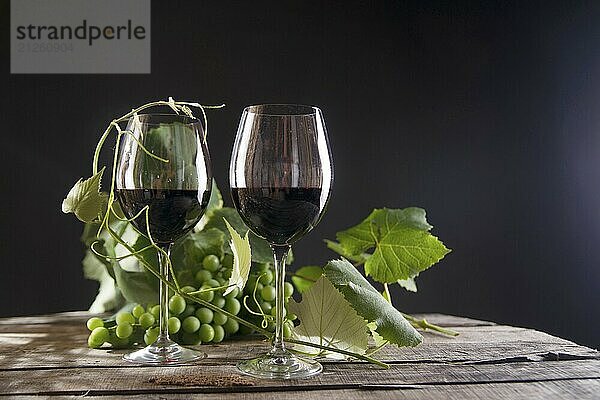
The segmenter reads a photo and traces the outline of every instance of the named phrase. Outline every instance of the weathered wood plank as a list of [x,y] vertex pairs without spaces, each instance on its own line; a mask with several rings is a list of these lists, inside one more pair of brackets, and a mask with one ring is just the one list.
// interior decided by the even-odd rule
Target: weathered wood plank
[[[0,396],[19,394],[20,398],[31,396],[77,396],[115,398],[134,396],[138,398],[189,398],[195,395],[205,398],[223,398],[225,391],[235,391],[234,398],[280,398],[283,390],[288,398],[316,399],[342,395],[347,400],[358,399],[421,398],[592,398],[600,392],[600,352],[530,329],[512,327],[458,317],[439,315],[423,315],[431,322],[460,330],[461,336],[453,338],[425,332],[425,343],[415,348],[386,347],[377,357],[393,365],[386,371],[363,363],[324,360],[325,372],[314,379],[287,382],[252,380],[253,385],[248,387],[185,386],[161,385],[152,382],[152,378],[179,379],[198,375],[237,376],[236,362],[267,350],[268,344],[257,339],[229,341],[219,345],[200,347],[211,356],[200,365],[174,368],[139,367],[123,362],[120,355],[126,351],[92,350],[86,347],[87,331],[83,322],[91,315],[82,311],[42,316],[0,319]],[[387,385],[404,385],[400,390]]]
[[[524,383],[504,383],[453,385],[430,385],[412,389],[394,390],[354,389],[325,390],[281,392],[241,393],[195,393],[191,390],[185,393],[168,393],[160,392],[135,395],[128,394],[126,398],[134,400],[162,400],[166,399],[177,400],[191,399],[214,400],[228,399],[243,400],[280,400],[284,398],[288,400],[308,400],[341,398],[345,400],[382,400],[401,399],[416,400],[429,399],[436,400],[503,399],[528,400],[532,399],[579,400],[597,399],[600,392],[600,380],[573,380],[569,381],[559,381]],[[97,396],[92,393],[87,393],[84,398],[89,399],[110,400],[123,399],[123,394],[110,394]],[[20,400],[34,399],[39,400],[38,396],[18,395],[10,397]],[[60,397],[66,399],[81,399],[81,395]]]
[[[80,324],[96,314],[92,314],[86,311],[70,311],[60,313],[48,314],[33,316],[11,317],[0,318],[0,325],[37,324],[49,324],[59,323]],[[496,325],[493,322],[474,319],[464,317],[432,313],[430,314],[413,314],[418,318],[425,318],[430,322],[441,326],[448,327],[475,326],[483,326]]]
[[[461,335],[455,338],[426,333],[424,343],[414,348],[399,348],[395,346],[388,346],[377,354],[377,358],[390,363],[426,363],[435,362],[458,363],[485,363],[551,359],[574,358],[599,358],[600,352],[537,331],[498,325],[492,326],[468,327],[461,328]],[[0,370],[36,368],[70,367],[129,366],[121,360],[121,355],[127,351],[98,350],[88,349],[86,344],[88,333],[83,324],[72,325],[71,324],[34,324],[0,325]],[[268,344],[259,340],[251,340],[227,341],[218,345],[201,346],[209,354],[208,365],[227,361],[235,362],[267,350]]]
[[100,394],[107,394],[116,389],[127,394],[140,394],[157,392],[168,393],[233,391],[238,392],[288,390],[354,389],[366,384],[373,385],[405,384],[414,385],[446,385],[453,384],[531,382],[565,380],[600,379],[600,360],[582,360],[578,361],[554,361],[483,365],[427,364],[394,365],[388,370],[377,369],[368,365],[336,364],[327,365],[321,375],[310,379],[285,381],[254,380],[254,386],[234,387],[187,387],[153,384],[153,380],[185,377],[189,378],[197,374],[212,374],[216,377],[230,376],[237,374],[235,365],[214,365],[205,370],[202,366],[173,367],[105,368],[65,369],[55,369],[31,371],[3,371],[0,381],[0,393],[41,395]]

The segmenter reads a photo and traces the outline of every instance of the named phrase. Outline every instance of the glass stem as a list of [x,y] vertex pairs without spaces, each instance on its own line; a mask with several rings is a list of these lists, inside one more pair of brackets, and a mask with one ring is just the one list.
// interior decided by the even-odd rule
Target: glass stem
[[285,268],[286,259],[291,246],[287,245],[272,245],[271,247],[274,255],[275,277],[276,301],[276,321],[275,334],[272,353],[276,354],[285,352],[285,348],[283,340],[284,307],[284,296]]
[[[160,306],[159,325],[160,328],[157,343],[162,342],[169,342],[168,323],[168,302],[169,298],[167,285],[161,280],[159,283],[159,302]],[[170,275],[168,260],[170,256],[171,244],[164,245],[160,245],[161,249],[166,253],[158,252],[159,263],[160,267],[160,273],[164,276],[166,280],[170,280],[169,273]]]

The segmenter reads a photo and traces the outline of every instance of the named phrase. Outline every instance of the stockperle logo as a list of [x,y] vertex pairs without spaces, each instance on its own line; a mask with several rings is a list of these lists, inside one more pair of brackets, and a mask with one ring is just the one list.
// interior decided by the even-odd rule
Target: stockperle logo
[[150,45],[150,0],[11,0],[11,73],[150,73],[151,56]]

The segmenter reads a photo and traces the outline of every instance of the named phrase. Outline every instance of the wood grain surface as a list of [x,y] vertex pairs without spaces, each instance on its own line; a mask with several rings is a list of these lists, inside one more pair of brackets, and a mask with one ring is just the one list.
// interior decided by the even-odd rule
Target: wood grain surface
[[90,315],[81,311],[41,316],[0,319],[0,396],[14,398],[84,398],[184,399],[197,397],[205,399],[233,398],[238,399],[322,399],[336,397],[346,400],[361,399],[469,399],[473,398],[558,399],[600,399],[600,352],[532,329],[499,325],[489,322],[437,314],[423,315],[431,322],[458,330],[461,336],[448,337],[426,332],[424,343],[416,348],[399,348],[390,345],[377,354],[377,358],[390,364],[388,371],[359,361],[339,361],[323,360],[324,372],[317,377],[301,380],[283,381],[261,380],[239,375],[235,366],[238,361],[265,351],[270,346],[259,338],[228,341],[219,345],[200,346],[210,357],[196,365],[173,367],[149,367],[132,365],[120,359],[125,350],[88,349],[85,321]]

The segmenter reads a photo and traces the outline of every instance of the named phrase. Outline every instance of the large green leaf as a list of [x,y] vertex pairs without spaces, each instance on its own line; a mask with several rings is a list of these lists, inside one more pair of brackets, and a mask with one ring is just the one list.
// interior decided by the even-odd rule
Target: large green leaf
[[143,304],[152,303],[156,303],[158,300],[158,280],[156,277],[146,270],[138,272],[130,272],[123,269],[118,262],[114,262],[113,268],[114,270],[117,284],[123,296],[130,302]]
[[211,194],[208,205],[205,211],[205,216],[210,217],[214,210],[222,209],[223,205],[223,200],[222,195],[218,187],[215,178],[212,182],[212,187]]
[[216,255],[222,259],[224,252],[223,248],[225,243],[225,234],[217,228],[208,228],[201,231],[187,235],[182,244],[184,251],[183,265],[186,267],[193,270],[197,269],[201,264],[203,259],[208,255]]
[[395,209],[375,209],[361,224],[336,234],[337,238],[346,253],[358,258],[367,250],[374,248],[372,255],[365,260],[365,273],[380,282],[391,283],[412,278],[439,261],[450,251],[439,239],[428,232],[432,227],[426,220],[424,210],[419,208]]
[[351,263],[344,259],[329,261],[324,270],[324,274],[345,297],[357,313],[370,322],[375,322],[377,333],[390,342],[402,346],[416,346],[422,341],[422,337],[402,315],[400,311],[394,308],[360,273]]
[[249,233],[247,231],[243,239],[232,227],[226,219],[225,222],[231,237],[230,244],[234,259],[233,263],[231,276],[228,282],[228,287],[222,295],[226,295],[231,292],[237,287],[241,292],[244,288],[249,276],[252,260],[251,253],[251,249],[249,241]]
[[335,252],[353,262],[363,264],[366,260],[371,255],[367,253],[355,254],[345,249],[340,243],[326,239],[324,241],[329,249]]
[[123,303],[123,299],[118,288],[117,288],[114,280],[109,273],[106,264],[97,257],[91,250],[87,250],[84,258],[82,262],[84,275],[85,278],[98,281],[99,285],[98,294],[89,308],[90,313],[101,313],[113,310],[121,307]]
[[[326,277],[322,276],[302,295],[302,301],[298,304],[292,299],[288,304],[288,309],[299,317],[300,324],[293,329],[293,336],[297,339],[321,345],[349,351],[360,354],[364,354],[368,346],[368,329],[366,320],[359,316],[344,297],[332,284]],[[317,355],[323,350],[316,350]]]
[[[124,298],[130,302],[145,304],[150,303],[156,303],[158,296],[158,279],[141,264],[135,256],[129,256],[118,261],[114,260],[111,262],[115,277],[116,282]],[[124,241],[135,251],[139,251],[151,244],[148,239],[137,232],[129,222],[119,221],[114,223],[113,229],[119,236]],[[106,239],[105,249],[107,254],[112,257],[123,257],[132,253],[124,246],[118,243],[111,237]],[[158,269],[158,260],[156,251],[153,247],[137,255],[142,258],[148,263]]]
[[206,209],[201,219],[198,223],[194,228],[194,232],[198,232],[203,229],[214,212],[216,210],[223,208],[223,200],[222,195],[218,187],[217,183],[214,178],[212,182],[212,187],[210,199]]
[[309,289],[323,274],[323,268],[320,266],[304,266],[295,271],[291,278],[294,285],[296,289],[299,293],[303,293]]
[[105,168],[103,167],[100,171],[91,177],[85,180],[81,179],[77,181],[71,189],[62,203],[62,211],[65,213],[74,213],[79,220],[86,223],[90,222],[97,221],[104,212],[107,202],[107,198],[106,193],[101,193],[100,188],[101,178]]
[[[229,233],[224,221],[226,219],[231,225],[240,235],[244,236],[250,230],[244,223],[238,213],[234,208],[225,207],[214,211],[204,227],[203,229],[216,228],[224,232],[226,236],[226,241],[231,240],[231,236]],[[249,234],[249,238],[252,250],[252,260],[256,262],[265,263],[269,263],[273,262],[273,253],[267,242],[263,239],[250,232]],[[231,250],[226,247],[225,251],[231,255]]]
[[417,288],[416,283],[414,278],[410,278],[408,279],[402,280],[398,280],[397,283],[402,287],[408,291],[413,292],[417,292]]

